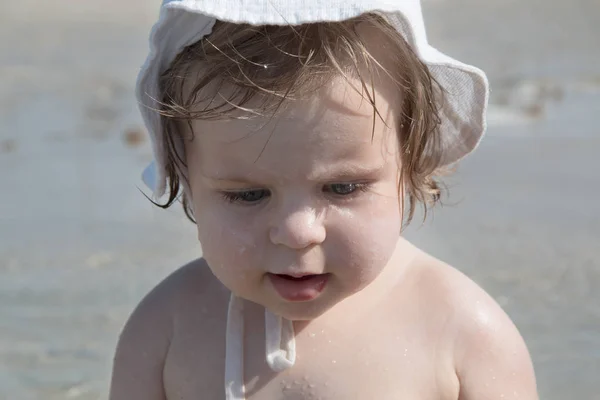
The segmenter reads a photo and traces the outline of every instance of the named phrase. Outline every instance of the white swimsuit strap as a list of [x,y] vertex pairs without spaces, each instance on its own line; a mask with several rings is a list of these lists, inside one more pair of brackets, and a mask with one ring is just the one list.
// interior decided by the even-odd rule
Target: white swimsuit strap
[[266,348],[266,360],[271,369],[276,372],[281,372],[293,366],[295,362],[296,356],[295,335],[292,321],[288,320],[276,315],[265,309],[265,326]]
[[225,370],[225,393],[226,400],[245,400],[244,373],[243,369],[244,361],[244,350],[243,346],[244,334],[243,305],[243,300],[231,294],[228,309],[226,333]]
[[[243,346],[244,336],[243,300],[232,294],[230,298],[227,317],[226,338],[225,373],[225,386],[226,400],[245,400],[244,373],[244,350]],[[296,356],[295,337],[292,321],[277,316],[265,309],[265,324],[266,358],[268,364],[273,371],[280,372],[294,365]]]

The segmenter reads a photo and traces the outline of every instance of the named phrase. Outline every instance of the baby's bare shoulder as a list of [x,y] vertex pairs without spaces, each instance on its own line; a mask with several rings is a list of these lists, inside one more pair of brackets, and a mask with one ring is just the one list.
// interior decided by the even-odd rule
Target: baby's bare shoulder
[[215,304],[215,299],[225,298],[228,292],[213,275],[204,259],[199,258],[177,269],[158,284],[144,297],[132,315],[130,319],[143,319],[147,317],[154,319],[162,315],[165,320],[169,319],[173,328],[180,318],[190,311],[196,312],[205,305]]
[[416,287],[420,296],[423,296],[425,301],[435,307],[440,307],[455,310],[452,314],[455,321],[470,318],[474,315],[479,315],[483,308],[491,313],[501,311],[499,307],[489,294],[484,291],[479,285],[457,269],[429,255],[423,253],[417,260],[413,268],[413,275],[412,280],[416,282]]
[[176,337],[181,321],[186,321],[187,315],[202,309],[203,305],[215,304],[219,297],[225,297],[225,290],[212,274],[204,260],[200,259],[179,268],[150,291],[135,308],[125,325],[120,335],[114,359],[110,399],[115,400],[137,398],[164,400],[163,372],[166,358]]
[[[508,334],[516,330],[510,319],[494,299],[476,283],[457,269],[431,256],[424,254],[413,268],[414,291],[420,298],[420,303],[429,305],[428,312],[446,316],[446,322],[450,327],[449,331],[455,335],[455,344],[461,348],[467,348],[473,346],[473,335],[502,335],[504,331]],[[462,339],[468,337],[469,341]]]
[[518,330],[509,317],[493,298],[471,279],[456,269],[426,254],[414,270],[417,292],[422,298],[422,303],[429,304],[428,310],[439,319],[444,320],[444,334],[448,336],[446,342],[452,349],[454,367],[460,382],[461,400],[476,398],[506,398],[537,399],[535,379],[532,365],[528,350]]

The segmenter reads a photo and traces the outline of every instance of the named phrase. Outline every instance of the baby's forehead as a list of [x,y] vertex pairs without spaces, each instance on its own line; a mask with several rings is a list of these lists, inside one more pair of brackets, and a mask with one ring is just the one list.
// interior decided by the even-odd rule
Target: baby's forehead
[[[264,125],[266,120],[276,120],[289,122],[314,123],[328,117],[346,120],[372,119],[374,112],[381,118],[387,119],[402,108],[403,93],[391,78],[384,74],[377,74],[367,83],[359,75],[333,75],[327,83],[306,91],[298,91],[287,97],[255,89],[250,89],[216,79],[206,85],[196,93],[191,93],[195,84],[192,77],[185,86],[187,94],[194,98],[191,108],[200,118],[193,118],[200,121],[225,121],[245,120],[250,127]],[[210,114],[205,111],[212,108],[226,111],[219,113]]]
[[397,137],[393,105],[381,94],[375,93],[378,98],[377,107],[382,117],[376,116],[372,105],[359,93],[341,79],[321,92],[305,99],[290,101],[274,116],[239,118],[225,118],[218,120],[198,120],[191,122],[195,139],[187,143],[189,157],[193,157],[200,169],[211,175],[257,171],[262,171],[260,175],[311,176],[325,176],[327,170],[355,169],[366,168],[372,170],[397,158]]
[[[394,129],[398,114],[401,109],[400,97],[384,84],[375,84],[367,96],[360,86],[360,79],[340,77],[333,79],[330,83],[316,91],[298,98],[283,100],[274,96],[260,94],[255,96],[243,105],[238,107],[230,100],[233,110],[217,118],[212,119],[196,118],[191,124],[195,134],[205,134],[219,141],[236,141],[257,133],[284,131],[307,135],[317,140],[334,135],[339,138],[358,130],[366,130],[370,132],[381,125],[380,131]],[[221,99],[231,99],[236,88],[221,87],[215,97]],[[265,103],[271,101],[277,106],[273,109],[265,111]],[[375,106],[369,100],[369,96],[375,99]]]

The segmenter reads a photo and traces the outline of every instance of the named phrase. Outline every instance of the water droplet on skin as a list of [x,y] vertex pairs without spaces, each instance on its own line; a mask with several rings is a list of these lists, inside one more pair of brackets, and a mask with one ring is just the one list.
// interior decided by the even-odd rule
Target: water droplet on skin
[[492,376],[492,380],[495,380],[497,378],[494,376]]
[[333,365],[334,364],[338,362],[336,360],[332,360]]
[[332,343],[332,340],[328,340],[328,343]]
[[309,336],[312,338],[313,338],[317,335],[316,334],[311,332],[310,334],[309,332]]

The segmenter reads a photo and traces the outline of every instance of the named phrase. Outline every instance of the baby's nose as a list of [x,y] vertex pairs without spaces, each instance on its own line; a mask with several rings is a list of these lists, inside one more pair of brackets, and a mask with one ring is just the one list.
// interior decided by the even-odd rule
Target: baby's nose
[[295,210],[284,215],[272,226],[269,233],[272,243],[278,245],[283,245],[293,249],[303,249],[313,245],[322,243],[325,239],[326,235],[326,230],[323,223],[322,213],[311,207]]

